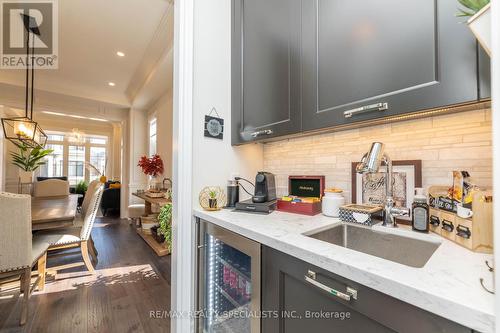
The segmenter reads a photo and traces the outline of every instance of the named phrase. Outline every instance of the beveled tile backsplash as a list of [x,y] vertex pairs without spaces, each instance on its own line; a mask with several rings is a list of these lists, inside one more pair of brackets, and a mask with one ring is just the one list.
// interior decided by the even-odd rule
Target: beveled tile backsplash
[[283,140],[264,144],[264,170],[276,174],[278,196],[288,194],[287,181],[289,175],[326,175],[326,187],[341,187],[345,192],[346,201],[350,203],[351,191],[351,162],[358,161],[374,141],[380,141],[386,144],[386,151],[393,160],[422,160],[423,185],[426,189],[429,185],[452,185],[452,170],[469,170],[473,181],[480,186],[492,186],[492,133],[491,110],[488,103],[479,103],[476,110],[456,113],[337,132]]

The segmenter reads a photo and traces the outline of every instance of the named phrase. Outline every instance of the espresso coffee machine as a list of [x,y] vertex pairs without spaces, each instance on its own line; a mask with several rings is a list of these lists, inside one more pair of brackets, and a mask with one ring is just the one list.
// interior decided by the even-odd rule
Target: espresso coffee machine
[[273,174],[268,172],[260,172],[256,175],[255,184],[255,191],[251,201],[254,203],[263,203],[271,201],[276,200],[276,195],[275,178]]
[[236,203],[236,210],[251,212],[269,213],[276,209],[276,193],[275,178],[274,174],[267,172],[262,171],[258,172],[255,178],[255,189],[252,198],[247,200]]

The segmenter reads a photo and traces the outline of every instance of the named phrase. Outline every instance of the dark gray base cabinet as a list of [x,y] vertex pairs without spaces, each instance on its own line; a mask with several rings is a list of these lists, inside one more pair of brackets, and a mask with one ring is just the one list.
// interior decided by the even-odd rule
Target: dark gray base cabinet
[[[346,279],[326,271],[283,253],[267,247],[262,247],[262,310],[264,314],[269,314],[268,318],[262,318],[262,333],[300,333],[309,332],[320,333],[403,332],[413,333],[454,332],[473,332],[467,328],[448,320]],[[308,271],[315,271],[317,282],[345,293],[347,286],[357,291],[357,300],[346,301],[323,290],[305,280]],[[276,319],[276,314],[280,314]]]

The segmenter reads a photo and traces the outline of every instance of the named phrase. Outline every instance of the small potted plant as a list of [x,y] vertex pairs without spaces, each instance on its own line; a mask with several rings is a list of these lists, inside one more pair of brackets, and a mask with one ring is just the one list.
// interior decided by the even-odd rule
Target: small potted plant
[[172,247],[172,228],[171,224],[172,212],[172,203],[168,203],[162,207],[159,214],[157,218],[159,225],[155,227],[151,228],[152,235],[159,243],[163,243],[171,253]]
[[10,154],[12,158],[12,163],[20,168],[20,172],[19,175],[21,183],[31,183],[33,180],[33,173],[41,166],[46,164],[45,157],[54,151],[50,149],[45,149],[42,147],[31,148],[23,144],[20,144],[16,146],[19,148],[19,152],[11,152]]
[[209,192],[209,200],[208,198],[209,204],[209,208],[217,209],[217,192],[213,190],[210,191]]
[[457,0],[463,8],[459,8],[459,12],[456,16],[469,18],[467,22],[468,25],[480,44],[491,57],[491,19],[490,0]]
[[79,198],[78,199],[78,204],[80,207],[82,203],[86,192],[88,188],[88,183],[85,181],[83,180],[78,183],[77,184],[75,188],[75,194],[79,194],[83,195]]

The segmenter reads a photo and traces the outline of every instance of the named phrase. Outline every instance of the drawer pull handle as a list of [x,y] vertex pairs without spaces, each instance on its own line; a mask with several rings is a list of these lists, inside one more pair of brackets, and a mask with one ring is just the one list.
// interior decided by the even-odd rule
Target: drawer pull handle
[[388,103],[384,102],[385,103],[380,103],[372,104],[360,107],[345,111],[344,113],[344,117],[346,118],[350,118],[354,115],[370,112],[375,111],[384,111],[388,109]]
[[309,283],[329,293],[330,294],[340,298],[344,300],[349,301],[350,301],[352,297],[353,299],[357,299],[357,290],[354,289],[350,287],[347,287],[346,293],[337,290],[327,286],[321,283],[316,280],[316,273],[310,270],[309,270],[307,274],[306,276],[305,274],[305,280]]
[[432,215],[430,217],[430,221],[429,223],[434,226],[436,226],[436,227],[440,225],[440,222],[439,217]]
[[449,232],[453,232],[454,228],[454,226],[452,222],[447,220],[443,220],[442,223],[442,229]]
[[274,133],[273,130],[269,129],[265,129],[267,130],[262,130],[251,133],[251,135],[254,139],[255,138],[266,135],[272,135]]
[[456,232],[457,236],[464,237],[462,238],[469,239],[471,236],[471,232],[469,228],[461,225],[458,225],[456,229]]

